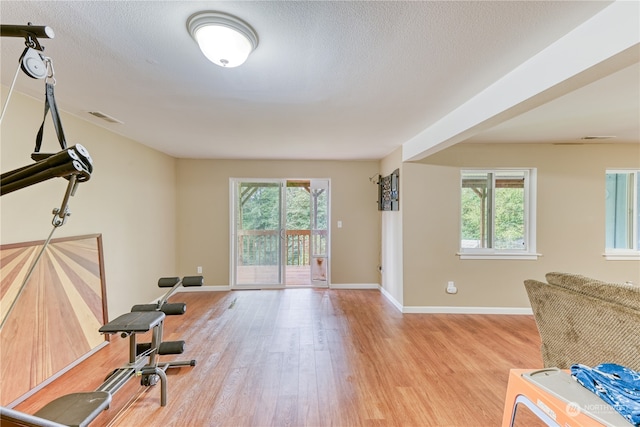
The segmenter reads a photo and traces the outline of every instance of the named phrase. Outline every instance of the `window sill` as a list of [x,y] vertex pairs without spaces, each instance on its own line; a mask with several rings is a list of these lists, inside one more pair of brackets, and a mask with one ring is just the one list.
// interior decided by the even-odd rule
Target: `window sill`
[[543,254],[535,253],[457,253],[456,255],[462,260],[537,260]]
[[607,261],[619,261],[636,260],[640,260],[640,251],[621,251],[619,252],[605,252],[603,255]]

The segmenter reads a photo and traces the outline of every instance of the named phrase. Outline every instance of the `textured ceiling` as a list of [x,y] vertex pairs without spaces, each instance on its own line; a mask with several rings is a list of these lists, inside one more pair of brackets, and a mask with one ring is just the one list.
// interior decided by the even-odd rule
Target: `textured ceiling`
[[[33,24],[51,26],[57,35],[51,40],[41,40],[55,65],[58,103],[63,110],[176,157],[191,158],[332,159],[377,159],[385,156],[610,4],[596,1],[441,2],[421,1],[234,1],[212,2],[170,1],[0,1],[1,24]],[[259,35],[259,46],[243,66],[227,70],[208,63],[186,30],[186,19],[201,9],[228,12],[250,23]],[[474,137],[478,141],[524,140],[521,128],[537,130],[546,113],[533,111],[528,119],[502,125]],[[24,41],[2,38],[1,84],[10,85]],[[17,90],[42,99],[43,83],[20,75]],[[637,67],[611,85],[637,93]],[[87,114],[96,110],[124,122],[111,125]],[[555,109],[564,112],[585,99],[567,99]],[[565,137],[568,131],[557,127],[544,138]],[[627,115],[640,111],[628,98]],[[638,121],[627,129],[637,137]],[[525,140],[536,140],[535,132],[528,132]]]

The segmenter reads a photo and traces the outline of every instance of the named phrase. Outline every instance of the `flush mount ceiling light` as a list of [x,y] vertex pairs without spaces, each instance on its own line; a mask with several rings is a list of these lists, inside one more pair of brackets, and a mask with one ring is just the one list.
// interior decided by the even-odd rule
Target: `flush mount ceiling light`
[[210,61],[220,66],[228,68],[236,67],[245,62],[249,55],[258,46],[258,37],[254,30],[246,23],[238,18],[224,13],[207,11],[194,14],[188,19],[187,24],[188,31],[197,43],[204,54]]

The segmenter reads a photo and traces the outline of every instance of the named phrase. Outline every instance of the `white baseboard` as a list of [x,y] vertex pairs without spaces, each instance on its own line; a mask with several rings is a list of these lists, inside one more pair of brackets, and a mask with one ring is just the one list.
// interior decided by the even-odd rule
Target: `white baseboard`
[[401,313],[408,314],[488,314],[523,315],[532,315],[532,308],[508,307],[473,307],[437,306],[404,306],[393,297],[384,287],[380,287],[381,292]]
[[380,287],[380,290],[383,295],[384,296],[401,312],[403,312],[403,308],[402,304],[395,299],[384,287]]
[[491,314],[514,315],[532,315],[533,313],[531,308],[512,307],[471,307],[439,306],[405,306],[401,309],[403,313],[412,314],[474,314]]
[[[520,307],[491,307],[437,306],[404,306],[393,297],[386,289],[375,283],[357,283],[355,284],[330,284],[330,289],[339,289],[362,290],[377,289],[401,312],[405,314],[492,314],[515,315],[533,315],[532,308]],[[175,293],[186,292],[205,292],[228,291],[232,290],[230,286],[204,286],[200,287],[180,287]]]
[[380,289],[380,285],[379,284],[371,283],[366,283],[344,284],[333,284],[333,283],[329,285],[330,290],[331,289],[354,289],[352,290],[359,289]]

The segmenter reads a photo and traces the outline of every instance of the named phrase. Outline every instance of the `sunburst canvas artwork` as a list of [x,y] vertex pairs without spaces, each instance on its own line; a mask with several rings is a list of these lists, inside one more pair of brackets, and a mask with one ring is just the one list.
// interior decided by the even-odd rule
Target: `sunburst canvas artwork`
[[0,245],[0,318],[2,325],[0,332],[0,404],[6,406],[21,400],[63,373],[106,343],[106,338],[97,331],[107,320],[106,300],[101,235],[87,235],[51,240],[29,278],[25,284],[29,269],[43,247],[45,241]]

